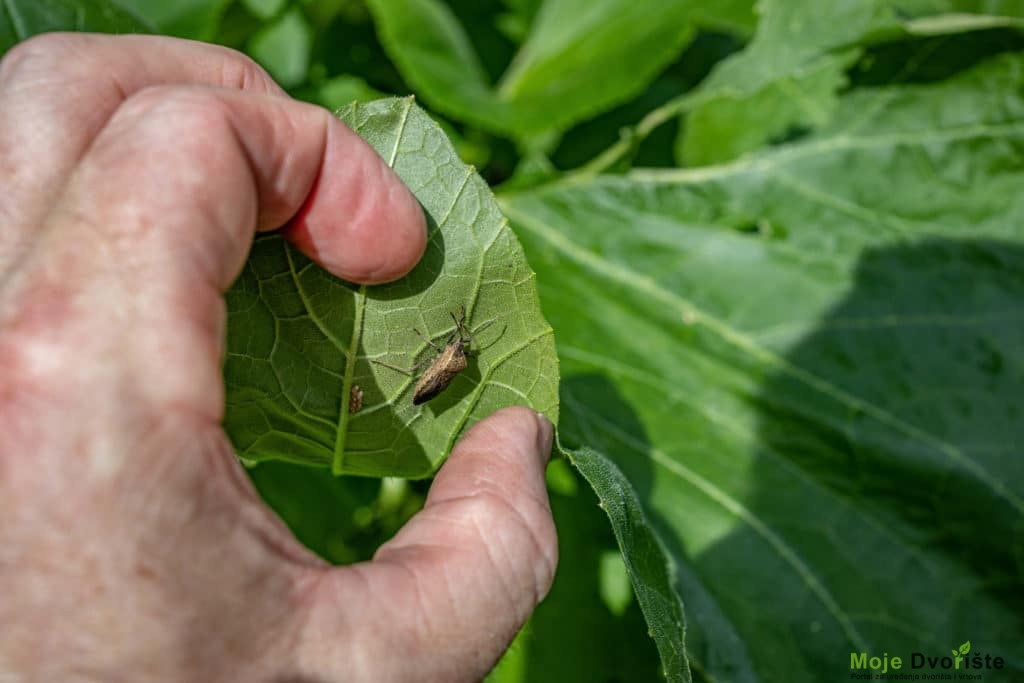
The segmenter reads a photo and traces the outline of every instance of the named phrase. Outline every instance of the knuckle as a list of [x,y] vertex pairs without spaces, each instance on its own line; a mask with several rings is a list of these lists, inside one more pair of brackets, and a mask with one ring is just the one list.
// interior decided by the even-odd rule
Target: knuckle
[[[190,264],[201,266],[203,276],[214,277],[220,266],[216,256],[232,248],[231,241],[238,239],[238,226],[248,225],[246,211],[256,212],[255,206],[226,203],[224,192],[237,191],[241,196],[248,160],[235,126],[231,105],[223,96],[223,90],[188,86],[162,85],[143,88],[127,99],[113,116],[104,135],[91,147],[89,161],[96,174],[111,172],[132,178],[132,195],[125,196],[126,184],[109,187],[110,200],[102,208],[103,219],[93,227],[104,237],[104,246],[128,263],[151,263],[156,254],[188,259]],[[204,241],[201,246],[193,240],[195,226],[203,226]],[[154,247],[146,252],[139,251],[144,243]],[[133,159],[130,168],[125,162],[128,155]],[[181,227],[187,216],[188,226]]]
[[81,39],[79,34],[64,32],[51,32],[34,35],[23,40],[11,47],[4,57],[4,61],[18,62],[29,59],[45,59],[51,62],[60,60],[65,57],[67,52],[79,43]]
[[63,74],[72,78],[78,75],[94,77],[95,71],[88,57],[90,52],[84,48],[94,41],[94,36],[68,32],[53,32],[36,35],[26,39],[13,46],[0,61],[0,82],[38,76],[51,83],[55,80],[53,74]]
[[73,294],[68,286],[42,282],[23,289],[18,301],[7,300],[6,313],[0,321],[0,367],[3,377],[0,387],[0,453],[13,454],[33,444],[37,450],[41,440],[36,424],[46,412],[61,404],[68,387],[68,377],[74,363],[64,338],[78,332],[72,302]]
[[212,129],[223,133],[223,128],[229,125],[230,113],[228,104],[213,91],[201,88],[170,85],[155,85],[143,88],[128,98],[121,108],[124,116],[137,120],[142,120],[170,133],[168,137],[177,143],[188,140],[191,136],[179,139],[174,135],[179,129],[185,131],[208,131]]
[[203,174],[219,168],[235,158],[225,152],[239,147],[230,104],[216,90],[185,86],[161,85],[144,88],[127,99],[116,115],[116,125],[123,134],[118,138],[110,137],[112,158],[105,160],[110,163],[118,163],[123,151],[124,140],[133,140],[135,145],[144,142],[148,151],[144,161],[151,163],[169,164],[175,162],[186,168],[200,166],[201,173],[177,174],[175,181],[201,183]]
[[268,73],[258,64],[246,55],[230,48],[222,48],[226,58],[218,62],[219,74],[218,81],[223,87],[227,88],[267,93],[275,93],[280,92],[280,88]]

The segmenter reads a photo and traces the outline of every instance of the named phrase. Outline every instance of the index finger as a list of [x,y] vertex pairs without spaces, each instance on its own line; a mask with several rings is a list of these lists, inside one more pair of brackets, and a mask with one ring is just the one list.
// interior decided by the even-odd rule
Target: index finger
[[0,193],[0,215],[5,223],[4,244],[0,244],[0,274],[11,264],[19,262],[34,231],[64,190],[71,173],[115,113],[127,100],[149,87],[174,85],[205,86],[287,98],[286,94],[260,66],[241,53],[224,47],[174,38],[135,35],[111,36],[77,33],[51,33],[30,38],[11,49],[0,62],[0,175],[5,181],[4,193]]
[[[65,368],[89,366],[95,371],[82,391],[85,396],[98,385],[146,387],[158,404],[200,406],[203,414],[219,415],[223,407],[221,365],[223,302],[220,295],[240,270],[255,229],[272,229],[292,220],[289,237],[330,272],[353,282],[380,283],[408,273],[421,256],[426,242],[425,220],[416,200],[373,148],[324,109],[274,94],[196,85],[160,85],[141,88],[118,105],[58,186],[51,189],[23,188],[24,193],[52,192],[54,196],[31,201],[40,217],[19,226],[18,209],[4,214],[12,192],[0,193],[0,215],[5,218],[0,244],[19,267],[7,280],[9,308],[0,307],[7,348],[15,359],[44,342],[70,356],[59,361],[52,353],[46,370],[64,378],[52,384],[69,390]],[[144,40],[174,50],[206,49],[176,39],[103,37],[107,41],[138,50]],[[23,179],[50,161],[25,159],[13,171]],[[26,258],[16,253],[30,242],[35,246]],[[33,233],[19,245],[18,228]],[[33,381],[49,385],[51,377],[36,376]],[[81,363],[87,356],[105,363]],[[0,117],[0,132],[11,127]]]

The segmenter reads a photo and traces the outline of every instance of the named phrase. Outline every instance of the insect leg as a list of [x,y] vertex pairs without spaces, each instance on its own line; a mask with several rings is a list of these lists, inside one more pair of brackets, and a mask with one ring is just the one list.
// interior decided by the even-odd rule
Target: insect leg
[[428,337],[417,329],[413,327],[413,331],[424,341],[433,348],[437,352],[444,350]]
[[407,374],[412,374],[432,360],[435,360],[432,358],[427,358],[417,363],[412,368],[404,368],[381,361],[375,359],[371,359],[370,362],[376,364]]

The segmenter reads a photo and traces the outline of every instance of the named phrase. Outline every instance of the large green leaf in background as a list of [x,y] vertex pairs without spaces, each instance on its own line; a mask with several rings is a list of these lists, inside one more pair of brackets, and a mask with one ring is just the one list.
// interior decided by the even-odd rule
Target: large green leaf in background
[[312,30],[301,11],[292,9],[258,31],[248,43],[247,53],[267,69],[276,82],[286,88],[294,87],[305,80],[309,67],[313,39]]
[[727,681],[816,681],[848,678],[851,652],[945,655],[969,638],[973,651],[1003,657],[1007,668],[985,672],[985,681],[1016,681],[1024,677],[1024,458],[1024,419],[1020,397],[1024,375],[1024,55],[1002,56],[942,84],[861,89],[842,98],[827,127],[804,141],[735,162],[698,169],[634,171],[625,176],[575,180],[501,198],[539,275],[543,306],[557,332],[563,372],[562,443],[594,446],[613,458],[637,491],[675,566],[675,589],[686,599],[688,656],[696,678]]
[[[1024,7],[1010,2],[958,2],[954,0],[839,0],[831,3],[817,0],[765,0],[758,6],[761,17],[754,37],[748,48],[721,63],[700,86],[701,101],[687,117],[685,132],[680,138],[679,158],[690,166],[730,160],[794,129],[824,126],[837,109],[839,93],[847,83],[847,70],[861,54],[864,44],[897,38],[904,35],[938,35],[1005,26],[1024,27]],[[1001,11],[1017,16],[1000,16]]]
[[151,31],[144,22],[115,3],[104,0],[3,0],[0,4],[0,56],[16,43],[33,35],[50,31],[66,31],[70,30],[115,33],[145,33]]
[[[282,459],[314,465],[332,465],[334,472],[415,477],[430,475],[463,430],[494,410],[510,404],[527,404],[558,422],[558,372],[551,329],[539,311],[534,275],[488,188],[472,168],[461,163],[441,129],[407,98],[346,107],[340,114],[347,124],[370,142],[418,197],[430,223],[427,253],[410,275],[390,285],[360,287],[335,279],[276,236],[259,238],[240,278],[228,293],[227,411],[224,424],[241,457],[247,460]],[[442,344],[455,328],[451,316],[463,306],[478,354],[442,395],[421,406],[411,404],[415,375],[370,362],[375,360],[405,369],[435,353],[413,330],[417,329]],[[362,407],[350,414],[352,389],[362,392]]]
[[[498,84],[490,82],[465,28],[441,0],[369,0],[382,42],[408,82],[433,107],[457,119],[494,131],[521,138],[563,128],[641,91],[694,34],[693,3],[676,0],[653,3],[619,0],[546,0],[537,11],[527,37]],[[749,3],[732,2],[722,10],[738,23],[749,13]]]
[[214,39],[221,17],[233,0],[118,0],[119,4],[133,10],[140,16],[145,17],[156,26],[161,34],[179,36],[199,40],[209,41]]

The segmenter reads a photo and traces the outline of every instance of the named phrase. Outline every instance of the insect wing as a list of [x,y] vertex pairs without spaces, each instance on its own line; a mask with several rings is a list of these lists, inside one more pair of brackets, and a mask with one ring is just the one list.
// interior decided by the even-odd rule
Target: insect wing
[[419,405],[435,397],[447,388],[456,375],[463,371],[467,366],[467,360],[460,340],[449,344],[427,369],[418,381],[414,390],[413,405]]
[[419,405],[432,399],[441,393],[450,383],[455,374],[441,371],[432,373],[426,372],[417,383],[414,390],[413,401],[413,405]]

